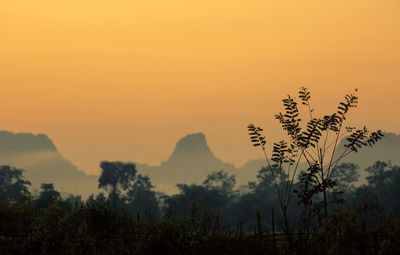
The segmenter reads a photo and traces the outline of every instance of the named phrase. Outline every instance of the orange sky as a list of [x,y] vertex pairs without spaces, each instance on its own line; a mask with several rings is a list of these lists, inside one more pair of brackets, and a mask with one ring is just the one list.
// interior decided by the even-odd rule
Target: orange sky
[[157,164],[168,157],[178,139],[189,133],[203,131],[213,152],[222,160],[240,165],[249,159],[261,157],[260,152],[252,148],[248,140],[246,126],[250,121],[262,125],[273,140],[281,134],[273,115],[281,110],[280,99],[289,93],[294,94],[301,85],[308,87],[312,93],[317,114],[334,110],[342,96],[357,87],[360,91],[360,108],[352,115],[353,123],[400,133],[400,0],[306,0],[302,1],[284,0],[204,0],[200,1],[176,0],[58,0],[0,0],[0,109],[1,129],[17,132],[45,133],[55,142],[62,154],[87,173],[98,173],[100,160],[129,160]]

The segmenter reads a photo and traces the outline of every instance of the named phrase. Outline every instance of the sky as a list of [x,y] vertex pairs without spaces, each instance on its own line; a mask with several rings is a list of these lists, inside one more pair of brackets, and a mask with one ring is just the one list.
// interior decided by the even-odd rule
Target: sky
[[93,174],[99,173],[100,160],[125,160],[156,165],[168,158],[178,140],[189,133],[203,132],[214,154],[224,161],[240,166],[250,159],[262,157],[262,152],[251,147],[246,128],[250,122],[262,126],[269,141],[276,141],[283,137],[274,115],[282,110],[281,99],[288,94],[295,95],[301,85],[310,90],[316,115],[333,113],[342,97],[357,88],[360,101],[359,107],[350,116],[349,124],[400,133],[400,15],[400,0],[306,0],[302,1],[282,0],[140,0],[34,0],[0,0],[0,129],[16,132],[44,133],[50,137],[63,155],[85,172]]

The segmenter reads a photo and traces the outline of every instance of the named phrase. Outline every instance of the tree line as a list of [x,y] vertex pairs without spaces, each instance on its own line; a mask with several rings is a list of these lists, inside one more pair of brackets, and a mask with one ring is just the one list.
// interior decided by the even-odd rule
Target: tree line
[[[259,170],[256,181],[236,188],[235,176],[223,170],[209,174],[201,184],[177,184],[179,192],[173,195],[167,195],[156,191],[149,177],[138,174],[135,165],[131,163],[105,161],[101,163],[102,173],[98,181],[98,187],[104,191],[90,196],[85,202],[80,196],[74,195],[61,196],[51,183],[43,183],[39,193],[33,198],[29,191],[30,182],[23,177],[23,170],[8,166],[0,166],[0,201],[4,203],[15,203],[29,197],[33,206],[43,210],[56,203],[63,208],[71,210],[76,203],[82,203],[99,199],[108,199],[115,208],[125,208],[129,213],[143,217],[147,214],[151,214],[154,218],[159,218],[171,209],[180,213],[187,212],[191,207],[196,206],[202,210],[211,209],[220,212],[230,223],[241,219],[246,227],[251,228],[254,224],[255,212],[260,212],[263,217],[265,227],[272,227],[270,221],[272,210],[278,211],[279,201],[275,190],[272,172],[266,167]],[[367,184],[355,186],[359,180],[358,165],[351,163],[342,163],[336,167],[333,180],[338,183],[335,191],[328,194],[330,210],[342,205],[354,209],[362,202],[370,204],[378,204],[381,215],[400,214],[400,203],[397,198],[400,194],[400,167],[389,162],[378,161],[364,170],[368,173]],[[301,203],[294,201],[290,219],[295,219],[301,208]],[[303,172],[299,172],[298,180],[294,185],[295,192],[301,189]],[[323,197],[317,197],[314,203],[318,203]]]
[[[397,198],[400,193],[400,167],[387,162],[378,161],[368,168],[367,184],[355,186],[359,177],[356,164],[344,163],[337,166],[334,180],[339,183],[336,192],[328,192],[328,215],[321,225],[319,218],[324,216],[323,207],[317,207],[308,229],[304,232],[304,204],[295,201],[288,212],[288,219],[291,226],[291,234],[297,234],[289,243],[283,232],[285,228],[283,215],[278,210],[279,204],[271,172],[267,167],[260,169],[256,181],[240,187],[235,187],[235,177],[222,170],[209,174],[202,184],[178,184],[179,192],[169,196],[155,191],[149,177],[138,174],[133,163],[101,162],[102,174],[99,179],[99,187],[105,191],[91,195],[86,201],[75,195],[62,196],[50,183],[42,183],[40,192],[33,197],[29,191],[30,182],[23,177],[23,171],[9,166],[0,166],[0,244],[5,254],[74,254],[84,252],[91,254],[203,254],[207,252],[213,254],[263,254],[268,251],[277,254],[288,254],[295,249],[297,254],[321,254],[327,251],[334,251],[338,254],[356,254],[361,251],[369,251],[371,255],[380,250],[395,252],[400,246],[398,239],[400,232],[400,204]],[[293,190],[300,190],[302,174],[300,174]],[[321,204],[323,196],[314,198],[313,204]],[[64,252],[59,253],[60,246]],[[311,246],[314,252],[308,251]]]

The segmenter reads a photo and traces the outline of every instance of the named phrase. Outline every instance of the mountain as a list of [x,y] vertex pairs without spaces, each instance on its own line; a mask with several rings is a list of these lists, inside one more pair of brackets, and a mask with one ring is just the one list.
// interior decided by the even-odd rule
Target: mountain
[[[26,170],[24,174],[32,183],[33,189],[38,189],[41,183],[54,183],[57,190],[68,193],[81,194],[85,197],[92,193],[98,193],[97,182],[98,176],[87,175],[60,154],[52,141],[44,134],[35,135],[28,133],[13,133],[5,131],[0,131],[0,165],[8,164]],[[259,170],[266,165],[266,159],[252,159],[238,169],[232,164],[221,161],[212,152],[207,143],[204,133],[195,133],[186,136],[179,140],[168,159],[157,166],[150,166],[146,164],[136,163],[138,172],[149,176],[156,189],[170,194],[177,191],[176,184],[189,184],[194,183],[201,184],[205,179],[207,175],[214,171],[224,170],[237,176],[237,184],[242,185],[250,181],[255,181]],[[385,137],[372,148],[367,147],[346,157],[342,162],[352,162],[360,165],[361,183],[365,182],[366,173],[364,169],[378,160],[390,161],[394,164],[400,165],[400,136],[393,133],[385,133]],[[344,150],[345,139],[343,139],[338,147],[338,151]],[[301,169],[305,168],[303,163]]]
[[0,165],[10,165],[25,170],[24,175],[32,184],[32,190],[39,189],[41,183],[54,183],[56,189],[62,192],[77,194],[81,194],[85,197],[92,193],[97,192],[97,176],[89,176],[75,166],[61,155],[54,144],[46,135],[42,134],[35,135],[30,133],[14,133],[6,131],[0,131]]
[[223,162],[214,155],[207,144],[205,136],[203,133],[195,133],[186,136],[178,141],[174,150],[168,159],[157,166],[149,166],[145,164],[137,164],[138,173],[148,174],[157,188],[169,193],[177,190],[174,186],[180,183],[187,183],[185,184],[195,183],[199,184],[203,182],[207,175],[214,171],[224,170],[229,172],[232,174],[236,174],[237,170],[233,164]]

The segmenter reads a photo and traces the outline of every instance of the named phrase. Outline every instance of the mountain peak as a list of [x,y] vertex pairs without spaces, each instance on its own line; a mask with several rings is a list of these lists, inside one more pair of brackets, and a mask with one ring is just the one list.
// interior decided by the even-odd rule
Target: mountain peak
[[0,142],[1,140],[0,152],[15,153],[25,153],[35,151],[52,151],[56,152],[57,150],[53,142],[49,139],[47,135],[43,134],[39,134],[35,135],[31,133],[15,133],[7,131],[0,131]]
[[194,133],[186,136],[179,140],[176,145],[174,152],[170,156],[167,161],[162,163],[163,166],[168,166],[176,169],[180,169],[186,172],[198,168],[196,171],[206,173],[211,169],[215,171],[223,169],[225,170],[236,169],[233,165],[224,163],[214,155],[209,147],[208,147],[204,133]]
[[211,151],[207,144],[205,136],[203,133],[194,133],[186,136],[179,140],[177,143],[173,154],[180,153],[202,153],[207,152],[211,153]]
[[[141,164],[138,169],[142,173],[149,175],[151,179],[155,184],[157,186],[165,188],[171,191],[171,187],[175,187],[176,183],[198,183],[206,178],[208,174],[214,171],[224,170],[233,173],[237,171],[234,165],[222,161],[215,156],[207,144],[205,136],[203,133],[192,133],[180,139],[176,144],[174,151],[167,160],[162,162],[160,166],[154,166],[152,167]],[[175,188],[173,188],[175,193]]]

